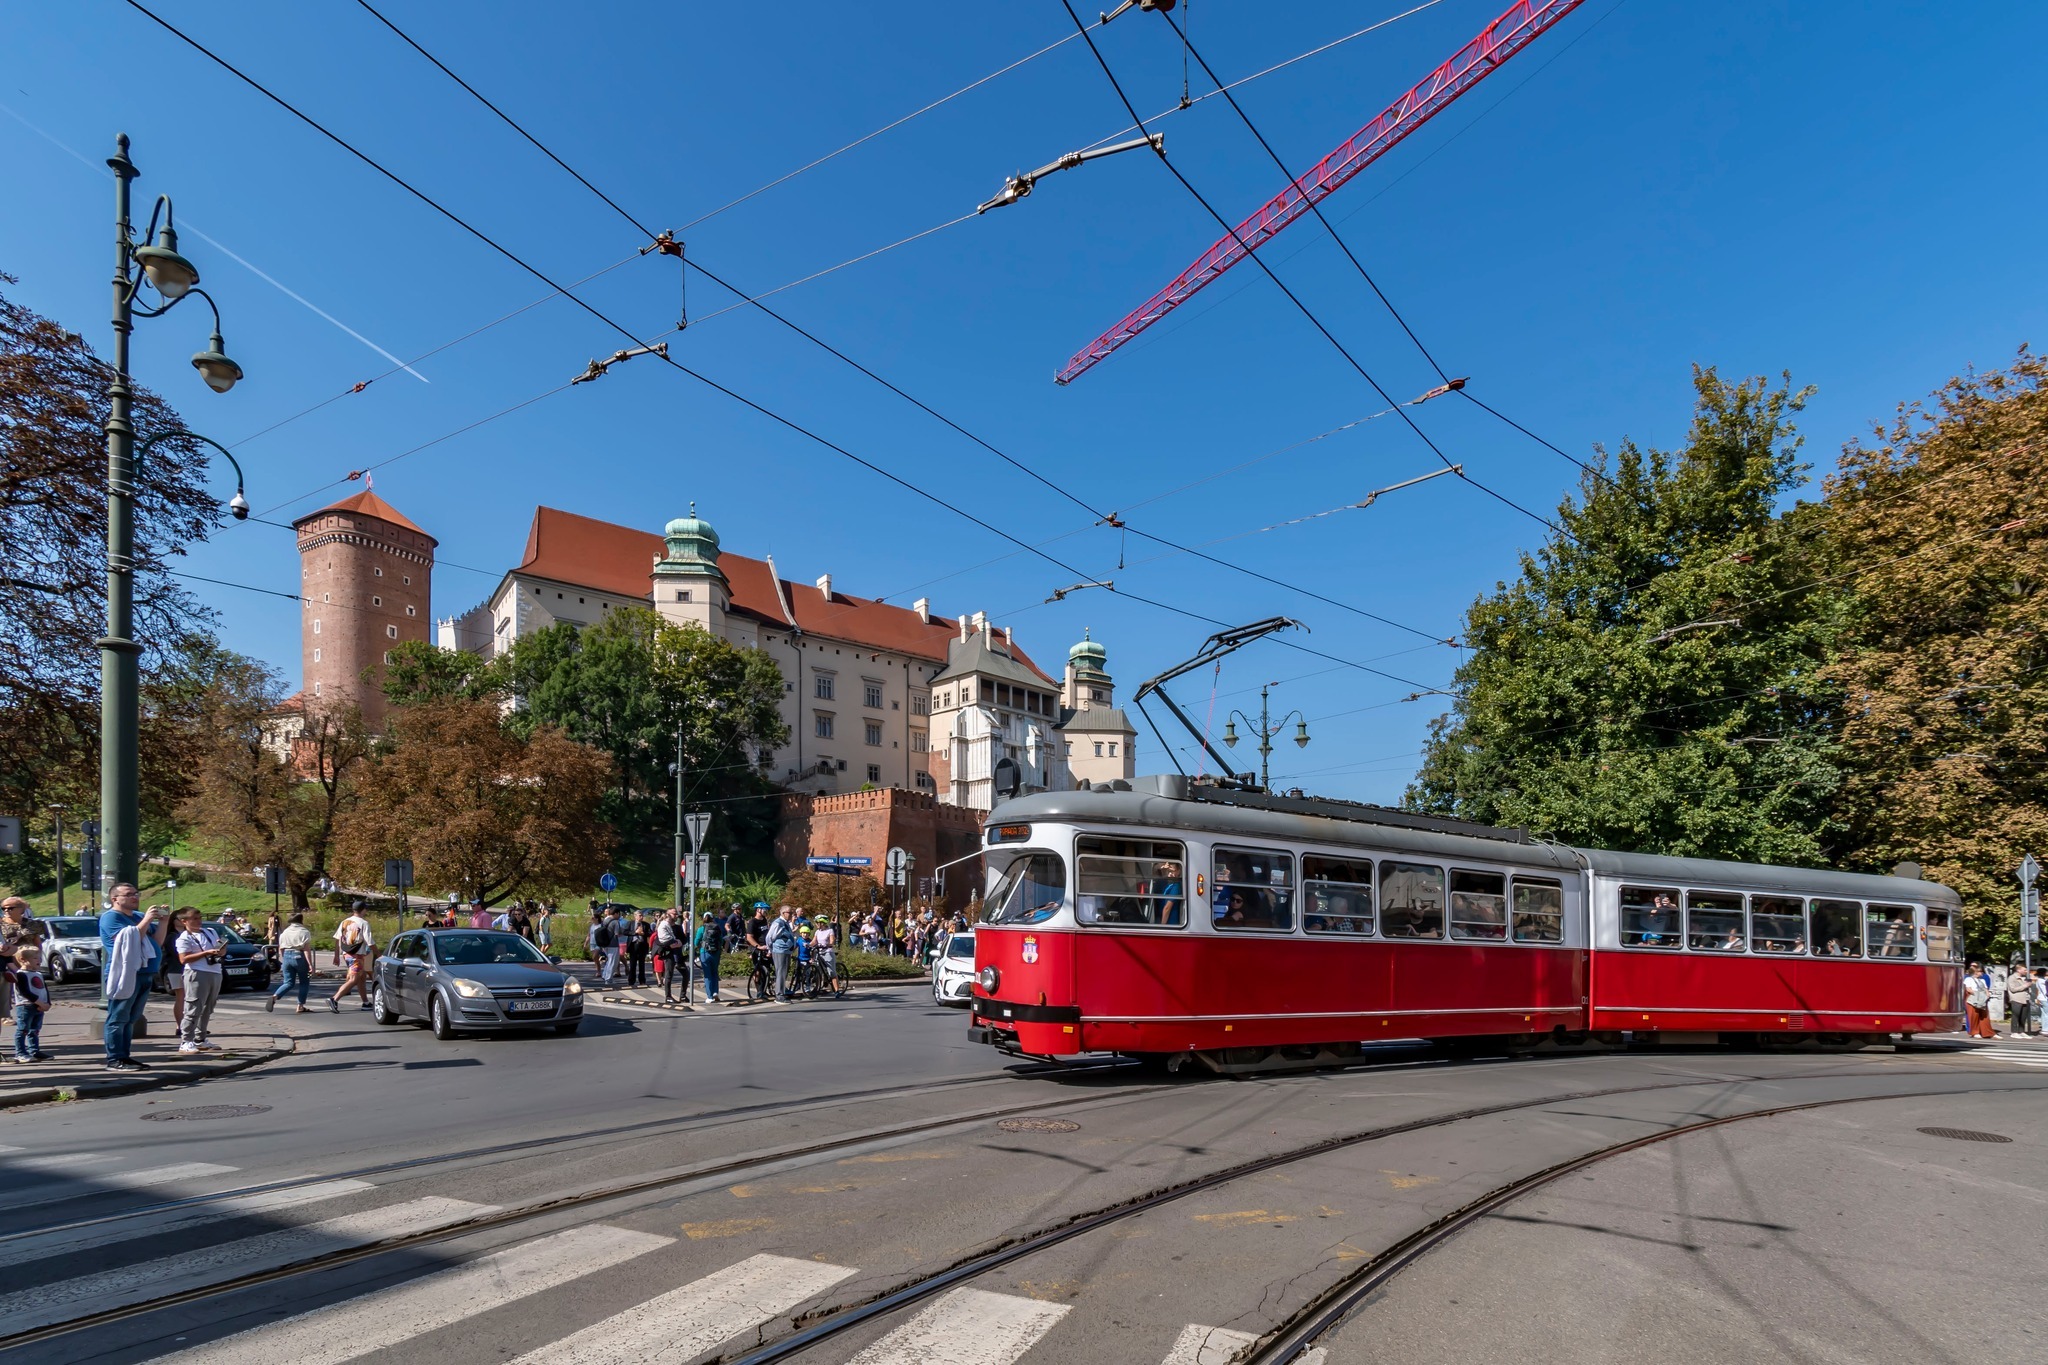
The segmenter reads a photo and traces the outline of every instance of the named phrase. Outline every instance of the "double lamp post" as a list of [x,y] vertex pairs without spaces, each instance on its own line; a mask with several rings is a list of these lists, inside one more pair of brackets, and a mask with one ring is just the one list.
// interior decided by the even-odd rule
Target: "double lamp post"
[[[107,160],[116,180],[116,270],[112,280],[114,344],[105,428],[107,453],[107,631],[98,642],[102,656],[101,765],[102,890],[138,879],[140,862],[139,797],[139,656],[143,647],[133,639],[136,481],[143,459],[158,442],[173,438],[203,442],[227,458],[236,473],[237,490],[227,509],[239,520],[249,515],[240,466],[221,444],[180,428],[151,434],[138,445],[133,424],[128,345],[136,319],[163,316],[191,296],[205,299],[213,313],[213,330],[206,349],[192,356],[192,363],[212,391],[225,394],[244,375],[240,366],[225,353],[217,305],[198,285],[199,271],[179,252],[170,196],[159,195],[140,243],[132,233],[129,186],[139,173],[128,157],[129,137],[119,134],[116,154]],[[155,304],[139,297],[145,283],[154,291]]]

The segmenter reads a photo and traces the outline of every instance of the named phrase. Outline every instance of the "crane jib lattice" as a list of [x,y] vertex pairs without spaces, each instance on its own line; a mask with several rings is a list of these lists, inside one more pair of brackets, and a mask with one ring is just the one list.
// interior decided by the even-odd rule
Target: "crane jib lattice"
[[1165,288],[1074,356],[1056,374],[1055,383],[1067,384],[1199,292],[1432,118],[1583,3],[1579,0],[1518,0],[1465,45],[1356,133],[1203,253]]

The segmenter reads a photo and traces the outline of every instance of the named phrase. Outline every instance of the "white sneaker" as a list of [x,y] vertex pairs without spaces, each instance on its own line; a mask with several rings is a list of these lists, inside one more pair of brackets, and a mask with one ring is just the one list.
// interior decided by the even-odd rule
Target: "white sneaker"
[[180,1054],[189,1055],[197,1054],[202,1051],[199,1045],[192,1043],[182,1043],[177,1050]]
[[197,1044],[200,1050],[208,1052],[219,1052],[223,1050],[221,1046],[210,1042],[203,1041]]

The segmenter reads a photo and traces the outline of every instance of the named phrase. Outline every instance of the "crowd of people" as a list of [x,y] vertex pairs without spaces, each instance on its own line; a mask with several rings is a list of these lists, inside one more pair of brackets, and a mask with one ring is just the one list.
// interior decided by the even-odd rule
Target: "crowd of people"
[[2009,969],[1970,961],[1964,977],[1964,1004],[1969,1036],[1977,1038],[1998,1038],[1997,1023],[2005,1023],[2009,1039],[2028,1039],[2042,1036],[2044,1015],[2048,1015],[2048,967],[2032,969],[2017,964]]

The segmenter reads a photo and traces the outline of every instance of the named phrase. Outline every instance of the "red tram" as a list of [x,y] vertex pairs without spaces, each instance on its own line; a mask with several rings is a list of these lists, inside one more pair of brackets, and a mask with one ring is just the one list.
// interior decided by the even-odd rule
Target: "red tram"
[[1646,1040],[1870,1041],[1962,1027],[1958,895],[1942,885],[1904,878],[1577,849],[1503,830],[1353,803],[1232,790],[1172,776],[1143,779],[1131,790],[1042,793],[1002,804],[984,831],[990,883],[977,931],[973,1037],[1015,1054],[1052,1058],[1109,1052],[1167,1060],[1191,1056],[1220,1071],[1341,1061],[1377,1039]]

